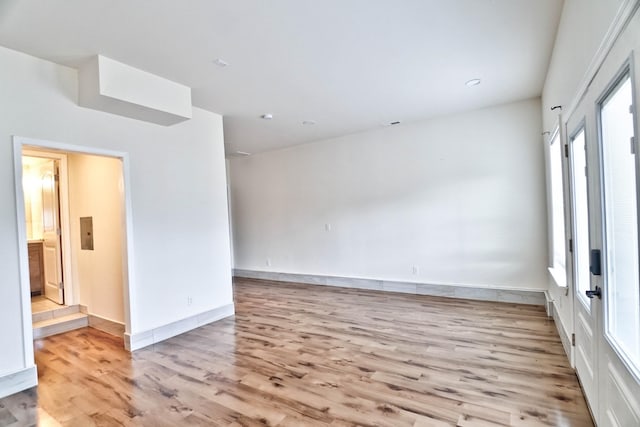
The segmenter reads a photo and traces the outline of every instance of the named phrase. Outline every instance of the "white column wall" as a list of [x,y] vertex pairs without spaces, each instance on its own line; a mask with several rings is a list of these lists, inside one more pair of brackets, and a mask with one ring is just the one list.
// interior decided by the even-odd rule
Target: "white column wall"
[[77,74],[75,70],[0,47],[0,234],[0,242],[0,321],[3,326],[0,335],[0,378],[33,365],[26,350],[32,345],[23,341],[23,323],[20,282],[12,135],[20,136],[128,153],[129,161],[133,247],[130,257],[134,274],[130,279],[131,309],[131,332],[135,334],[233,303],[232,296],[222,116],[195,108],[192,120],[168,127],[139,121],[79,107],[77,103]]

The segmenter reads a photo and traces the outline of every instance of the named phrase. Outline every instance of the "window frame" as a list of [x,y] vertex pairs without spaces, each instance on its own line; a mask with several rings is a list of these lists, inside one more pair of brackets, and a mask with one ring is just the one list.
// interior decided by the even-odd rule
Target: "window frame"
[[[634,136],[635,156],[637,235],[638,253],[640,258],[640,162],[639,131],[636,92],[635,75],[632,57],[629,57],[619,70],[611,79],[595,102],[598,155],[600,188],[600,196],[602,252],[602,272],[608,272],[607,218],[606,209],[606,193],[604,163],[603,127],[601,114],[603,105],[628,77],[631,87],[631,97],[633,108],[632,116]],[[635,379],[640,382],[640,360],[636,362],[631,359],[627,352],[610,331],[608,291],[609,287],[608,283],[609,279],[608,273],[603,276],[603,300],[602,309],[603,335],[605,339]]]
[[[567,271],[567,235],[566,198],[567,194],[566,178],[564,160],[565,156],[564,152],[566,143],[564,145],[560,124],[558,119],[558,123],[550,135],[548,140],[549,148],[549,200],[548,216],[549,236],[549,265],[548,270],[557,286],[563,288],[568,288]],[[561,236],[556,236],[555,225],[558,220],[554,202],[554,183],[558,178],[561,192],[562,205],[561,210],[562,214],[559,217],[563,223]],[[558,237],[562,237],[562,243],[563,252],[561,257],[564,261],[563,265],[557,265],[556,260],[559,258],[556,253],[556,245]],[[554,172],[554,165],[553,156],[558,156],[559,171]],[[557,148],[553,147],[557,140]]]
[[[578,300],[582,303],[586,311],[590,313],[592,300],[586,297],[582,292],[577,283],[579,275],[577,257],[578,259],[578,244],[579,240],[578,236],[577,221],[575,216],[576,188],[576,178],[580,172],[575,169],[573,151],[575,147],[575,141],[580,133],[583,133],[585,157],[585,168],[588,166],[588,145],[587,124],[586,117],[583,117],[572,132],[568,137],[568,147],[569,155],[567,159],[568,166],[569,194],[569,202],[570,230],[573,247],[573,251],[569,255],[571,259],[573,277],[574,291],[577,295]],[[587,244],[588,248],[592,248],[591,211],[591,198],[589,180],[585,170],[584,173],[586,189],[587,219]],[[589,285],[591,285],[591,275],[589,271]]]

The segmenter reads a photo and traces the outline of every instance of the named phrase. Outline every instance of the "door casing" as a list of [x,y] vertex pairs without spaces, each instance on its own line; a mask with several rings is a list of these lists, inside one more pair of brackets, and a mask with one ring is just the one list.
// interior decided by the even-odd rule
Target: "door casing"
[[[117,151],[87,146],[83,146],[17,136],[13,136],[13,144],[17,224],[18,236],[18,251],[20,267],[23,349],[25,367],[31,367],[35,364],[34,359],[33,338],[27,245],[27,234],[26,230],[24,196],[22,184],[22,153],[32,155],[28,148],[34,148],[36,153],[42,150],[61,154],[61,185],[68,186],[66,170],[66,157],[61,153],[76,153],[116,158],[122,161],[123,185],[124,222],[123,279],[123,297],[125,324],[125,333],[129,335],[136,325],[132,321],[135,317],[136,297],[135,288],[132,284],[134,280],[134,273],[132,257],[134,244],[133,239],[133,220],[131,212],[132,203],[130,190],[130,166],[128,153]],[[61,225],[68,228],[69,222],[68,202],[65,192],[61,190]],[[69,233],[63,233],[63,266],[71,272],[71,262],[70,257],[65,257],[65,252],[70,255],[70,248]],[[74,285],[67,276],[65,287],[66,296],[71,304],[77,304],[77,293]]]

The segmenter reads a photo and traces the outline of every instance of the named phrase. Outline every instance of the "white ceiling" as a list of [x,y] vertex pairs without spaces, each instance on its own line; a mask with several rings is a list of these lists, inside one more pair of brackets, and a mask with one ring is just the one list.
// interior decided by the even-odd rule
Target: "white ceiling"
[[[561,0],[167,0],[0,0],[0,45],[74,67],[97,53],[192,87],[194,105],[224,115],[225,137],[229,151],[259,152],[375,128],[392,121],[408,122],[444,114],[540,96],[562,7]],[[464,83],[471,78],[482,78],[482,84],[469,89]],[[230,65],[221,68],[212,61],[220,57]],[[264,113],[273,113],[271,122],[259,118]],[[316,125],[301,125],[302,120],[315,120]]]

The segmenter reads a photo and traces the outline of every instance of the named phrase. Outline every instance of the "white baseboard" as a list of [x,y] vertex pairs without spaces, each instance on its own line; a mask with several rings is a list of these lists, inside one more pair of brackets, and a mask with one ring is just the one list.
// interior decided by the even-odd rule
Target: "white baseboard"
[[421,283],[342,277],[259,271],[253,270],[234,269],[234,276],[239,277],[266,280],[310,284],[383,291],[457,298],[536,305],[545,306],[545,295],[543,290],[528,290],[508,288],[493,288],[477,286],[463,286]]
[[545,301],[545,309],[548,317],[553,317],[554,309],[554,302],[548,290],[544,291]]
[[38,384],[37,369],[35,365],[16,372],[0,377],[0,399],[5,397],[33,387]]
[[158,327],[154,329],[132,334],[124,334],[125,348],[130,351],[134,351],[142,348],[181,334],[221,319],[235,314],[235,305],[232,303],[215,309],[191,316],[187,318]]
[[125,329],[125,325],[122,323],[91,314],[88,314],[88,323],[90,327],[97,329],[120,338],[124,338]]
[[86,305],[79,305],[80,312],[86,314],[88,317],[88,326],[102,331],[120,338],[124,338],[125,330],[125,326],[123,323],[99,316],[91,313]]
[[569,361],[571,366],[575,368],[574,357],[572,339],[572,335],[566,328],[558,314],[558,310],[555,304],[555,301],[551,300],[550,302],[551,316],[553,319],[564,349]]

